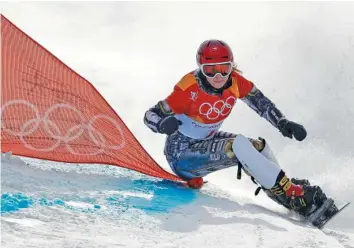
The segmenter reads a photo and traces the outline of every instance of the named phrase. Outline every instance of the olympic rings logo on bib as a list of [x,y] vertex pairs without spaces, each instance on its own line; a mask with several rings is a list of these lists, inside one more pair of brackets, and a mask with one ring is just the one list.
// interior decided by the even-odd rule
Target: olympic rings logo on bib
[[209,120],[213,120],[217,119],[221,116],[225,116],[229,114],[234,105],[236,101],[236,97],[230,96],[225,101],[221,100],[216,101],[213,105],[210,103],[204,103],[200,105],[199,109],[199,113],[202,115],[206,116]]
[[[83,113],[76,108],[69,104],[63,103],[58,103],[49,107],[44,114],[41,114],[37,106],[25,100],[19,99],[6,102],[1,108],[1,116],[2,120],[1,127],[1,131],[18,137],[27,149],[43,152],[53,151],[63,143],[64,143],[67,150],[74,155],[95,155],[103,153],[107,149],[119,150],[125,146],[125,140],[122,129],[114,119],[104,114],[100,114],[93,116],[88,122],[85,118]],[[17,107],[23,105],[25,106],[21,108],[29,108],[33,113],[33,118],[24,122],[17,130],[5,126],[3,114],[5,110],[13,106]],[[94,127],[94,123],[99,120],[103,120],[110,123],[120,135],[120,143],[118,144],[110,145],[106,144],[106,139],[102,133]],[[64,109],[64,113],[69,114],[65,110],[74,113],[77,118],[74,121],[79,123],[76,124],[66,130],[66,133],[62,133],[63,125],[60,126],[49,118],[51,113],[54,113],[55,110],[61,110],[57,114],[63,114]],[[68,143],[80,138],[86,130],[90,141],[92,141],[92,147],[96,149],[96,151],[87,153],[82,153],[75,151],[70,143]],[[35,147],[26,141],[25,137],[35,133],[38,130],[43,136],[43,131],[48,138],[52,139],[54,143],[45,147]],[[73,119],[72,115],[66,115],[64,120],[68,120]],[[43,129],[38,128],[42,122]],[[57,118],[61,123],[64,118],[61,119]],[[11,124],[11,119],[7,121]]]

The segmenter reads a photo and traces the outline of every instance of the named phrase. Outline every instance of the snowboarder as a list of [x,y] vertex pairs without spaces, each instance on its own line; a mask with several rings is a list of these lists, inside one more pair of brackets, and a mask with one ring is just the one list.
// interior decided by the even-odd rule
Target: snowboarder
[[268,196],[285,207],[293,210],[304,216],[308,216],[322,205],[328,199],[319,186],[310,185],[309,181],[289,178],[279,165],[266,140],[261,138],[255,139],[245,137],[241,134],[230,133],[219,130],[223,122],[229,115],[236,102],[240,99],[279,130],[283,136],[301,141],[306,138],[307,132],[303,126],[293,121],[288,120],[274,104],[250,81],[243,77],[234,62],[234,57],[231,49],[226,43],[220,40],[206,40],[200,46],[196,55],[198,69],[188,73],[176,84],[172,93],[165,99],[160,101],[145,113],[144,122],[152,131],[167,135],[164,153],[169,164],[173,171],[193,188],[200,188],[203,184],[203,177],[212,172],[233,166],[238,166],[257,183],[261,186]]

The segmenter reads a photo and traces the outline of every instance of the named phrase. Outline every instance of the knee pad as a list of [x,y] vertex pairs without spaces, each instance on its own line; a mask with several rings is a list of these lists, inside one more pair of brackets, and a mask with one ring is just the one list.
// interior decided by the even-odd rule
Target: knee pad
[[[279,174],[281,170],[278,164],[270,158],[272,153],[269,147],[266,143],[261,140],[261,144],[256,142],[256,146],[249,139],[242,135],[237,135],[232,145],[233,152],[234,152],[237,158],[247,172],[255,178],[257,182],[263,186],[264,188],[269,189],[273,187]],[[260,150],[257,149],[259,146]]]
[[[255,149],[259,152],[265,157],[270,160],[274,163],[279,166],[279,164],[274,154],[266,140],[260,137],[259,136],[258,140],[250,138],[249,139]],[[234,158],[235,156],[235,154],[232,148],[233,143],[234,139],[230,140],[228,140],[226,145],[225,146],[225,151],[226,155],[230,158]]]
[[250,139],[251,142],[256,149],[264,156],[271,161],[279,166],[279,164],[274,154],[269,145],[266,141],[266,140],[260,137],[259,136],[258,140],[252,139]]

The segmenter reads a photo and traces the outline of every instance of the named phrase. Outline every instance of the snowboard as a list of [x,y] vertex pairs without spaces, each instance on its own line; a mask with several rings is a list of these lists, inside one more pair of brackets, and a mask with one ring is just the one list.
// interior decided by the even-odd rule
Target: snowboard
[[308,217],[307,220],[309,222],[314,226],[320,229],[324,228],[326,224],[336,216],[352,202],[348,202],[338,208],[335,203],[333,199],[330,198],[325,201],[323,205]]

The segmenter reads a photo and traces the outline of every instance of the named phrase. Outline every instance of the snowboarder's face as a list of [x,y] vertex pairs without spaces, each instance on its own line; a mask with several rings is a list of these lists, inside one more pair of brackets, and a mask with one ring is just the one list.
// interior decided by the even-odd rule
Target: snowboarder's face
[[219,74],[217,74],[214,78],[206,77],[208,82],[215,88],[218,89],[222,88],[224,86],[228,79],[228,77],[223,77]]

